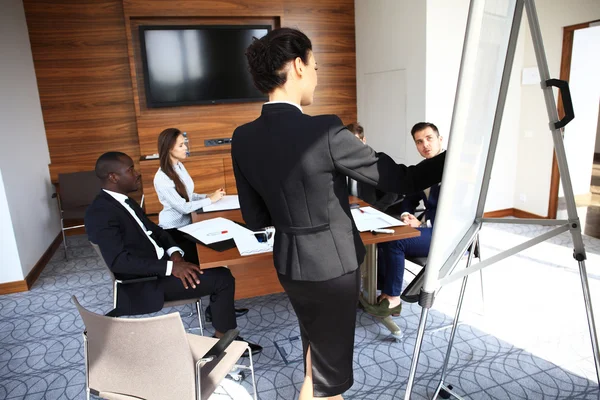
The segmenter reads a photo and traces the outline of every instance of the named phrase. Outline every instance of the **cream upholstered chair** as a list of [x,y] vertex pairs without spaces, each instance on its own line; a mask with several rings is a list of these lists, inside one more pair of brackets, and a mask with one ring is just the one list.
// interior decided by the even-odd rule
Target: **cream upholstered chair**
[[[107,269],[113,282],[113,308],[117,308],[117,301],[118,285],[142,282],[157,279],[156,277],[146,277],[137,279],[121,280],[116,279],[113,273],[104,260],[98,245],[90,241],[90,243],[100,258],[102,262]],[[191,298],[193,299],[188,299],[172,301],[165,301],[163,308],[168,307],[174,307],[194,303],[197,311],[200,333],[203,336],[202,307],[202,303],[200,298]]]
[[[93,313],[83,308],[74,296],[72,298],[85,324],[85,330],[83,334],[86,375],[86,395],[89,400],[91,394],[108,399],[118,399],[203,400],[209,397],[227,374],[233,369],[247,369],[251,371],[254,399],[257,400],[252,354],[246,342],[232,340],[237,336],[238,330],[230,330],[221,340],[186,333],[179,314],[175,313],[148,318],[114,318]],[[246,350],[249,354],[249,365],[235,365]]]

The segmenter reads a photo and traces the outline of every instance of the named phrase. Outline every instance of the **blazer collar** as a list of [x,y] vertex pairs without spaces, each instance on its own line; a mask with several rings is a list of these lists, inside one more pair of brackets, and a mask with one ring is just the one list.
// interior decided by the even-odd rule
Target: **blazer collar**
[[302,112],[296,105],[280,102],[277,103],[263,104],[262,111],[262,115],[269,114],[287,112],[292,112],[302,114]]
[[109,202],[113,207],[117,208],[120,212],[125,214],[130,220],[139,230],[143,235],[147,235],[139,224],[134,218],[129,211],[125,209],[125,205],[122,204],[108,193],[101,189],[99,196]]

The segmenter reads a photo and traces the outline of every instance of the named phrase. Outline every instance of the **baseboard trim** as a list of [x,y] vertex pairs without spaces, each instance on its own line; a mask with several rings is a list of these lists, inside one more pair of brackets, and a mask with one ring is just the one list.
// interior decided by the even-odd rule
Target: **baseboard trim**
[[515,208],[514,211],[513,216],[517,218],[522,218],[541,219],[548,219],[548,217],[546,216],[542,216],[525,211],[518,209]]
[[507,209],[503,209],[494,211],[486,212],[484,214],[484,218],[501,218],[511,216],[515,215],[514,214],[514,208],[509,208]]
[[3,283],[0,283],[0,295],[15,293],[27,291],[28,289],[27,282],[24,280],[18,280],[20,281],[15,281]]
[[58,248],[62,242],[62,232],[59,232],[55,239],[41,257],[36,264],[28,274],[25,279],[27,283],[28,289],[30,289],[36,281],[43,270]]
[[512,216],[517,218],[540,219],[548,219],[548,216],[542,216],[525,211],[519,209],[513,208],[508,208],[510,209],[505,209],[487,212],[484,213],[484,218],[500,218]]
[[0,295],[28,291],[33,285],[62,242],[62,234],[60,231],[57,236],[32,269],[28,274],[24,280],[22,280],[4,283],[0,283]]

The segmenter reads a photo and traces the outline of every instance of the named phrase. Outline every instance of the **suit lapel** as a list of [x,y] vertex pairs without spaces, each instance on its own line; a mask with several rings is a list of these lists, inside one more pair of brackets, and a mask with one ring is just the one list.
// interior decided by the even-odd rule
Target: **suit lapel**
[[[126,219],[127,217],[132,224],[138,229],[139,233],[145,237],[147,237],[146,233],[135,219],[127,209],[125,209],[125,205],[122,204],[110,195],[103,190],[102,189],[101,194],[104,198],[106,200],[122,214],[124,214]],[[144,223],[143,219],[141,223]]]

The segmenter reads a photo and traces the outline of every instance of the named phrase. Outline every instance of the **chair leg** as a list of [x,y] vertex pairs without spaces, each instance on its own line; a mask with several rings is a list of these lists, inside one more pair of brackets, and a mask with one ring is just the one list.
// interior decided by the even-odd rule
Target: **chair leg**
[[65,254],[65,260],[69,261],[68,260],[67,251],[67,247],[65,231],[64,227],[63,218],[61,218],[61,228],[63,239],[63,243]]
[[89,369],[88,350],[88,346],[86,333],[84,331],[83,335],[84,347],[84,352],[85,374],[85,382],[86,400],[90,400],[89,374]]
[[117,283],[115,280],[113,283],[113,309],[116,309],[117,305]]
[[203,331],[202,312],[202,304],[201,299],[198,299],[195,304],[196,304],[196,310],[197,312],[199,325],[200,333],[203,337]]
[[253,363],[252,352],[249,346],[248,347],[249,359],[250,363],[250,367],[252,379],[253,390],[254,400],[257,400],[257,391],[255,379],[254,367]]

